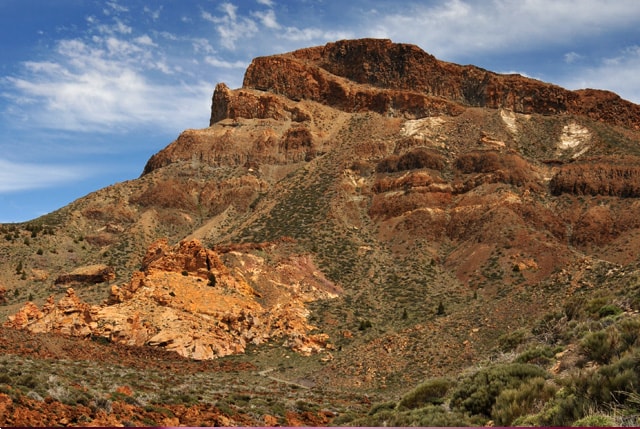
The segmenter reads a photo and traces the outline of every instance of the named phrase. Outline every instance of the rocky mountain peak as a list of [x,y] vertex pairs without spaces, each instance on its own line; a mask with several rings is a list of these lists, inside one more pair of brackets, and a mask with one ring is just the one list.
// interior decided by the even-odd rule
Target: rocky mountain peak
[[[606,91],[592,90],[573,91],[516,74],[502,75],[474,66],[464,66],[438,60],[415,45],[398,43],[381,39],[340,40],[323,46],[303,49],[285,54],[255,58],[245,73],[243,87],[284,95],[293,100],[307,99],[330,105],[349,112],[368,110],[392,116],[419,117],[445,112],[451,114],[461,111],[449,104],[497,109],[504,108],[519,113],[559,114],[564,113],[580,114],[608,123],[640,128],[640,107]],[[221,113],[214,104],[211,118],[212,124],[221,118]]]

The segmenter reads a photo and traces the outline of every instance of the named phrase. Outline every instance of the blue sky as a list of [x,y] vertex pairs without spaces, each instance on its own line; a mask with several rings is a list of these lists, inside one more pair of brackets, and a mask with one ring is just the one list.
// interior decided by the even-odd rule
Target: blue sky
[[629,100],[640,104],[640,0],[442,0],[406,1],[356,0],[230,0],[226,1],[206,0],[0,0],[0,222],[26,221],[56,209],[88,193],[114,183],[138,177],[148,158],[175,139],[183,129],[207,127],[212,92],[217,82],[226,82],[232,89],[241,85],[244,70],[253,57],[274,54],[345,38],[375,37],[416,44],[439,59],[464,64],[473,64],[498,72],[515,72],[572,89],[588,87],[612,90]]

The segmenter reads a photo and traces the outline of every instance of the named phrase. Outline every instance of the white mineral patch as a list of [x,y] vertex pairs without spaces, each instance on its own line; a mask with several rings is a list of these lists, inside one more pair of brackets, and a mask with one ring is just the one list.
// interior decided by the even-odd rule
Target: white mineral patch
[[518,129],[516,115],[513,111],[505,110],[504,109],[500,111],[500,115],[507,128],[511,133],[516,134],[518,133]]
[[559,150],[565,150],[572,149],[585,144],[590,140],[591,134],[588,129],[576,123],[570,123],[564,126],[560,137],[560,141],[557,146]]
[[415,120],[407,120],[403,125],[400,131],[401,135],[425,140],[433,138],[439,127],[447,121],[440,117],[428,117]]

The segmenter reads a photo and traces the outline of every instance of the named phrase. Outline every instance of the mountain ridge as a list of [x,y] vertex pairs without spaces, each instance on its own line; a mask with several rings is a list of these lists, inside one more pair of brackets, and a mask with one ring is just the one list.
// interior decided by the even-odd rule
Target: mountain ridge
[[[280,380],[307,387],[311,396],[330,388],[387,401],[397,397],[426,377],[454,377],[466,369],[503,357],[503,342],[515,332],[532,332],[544,321],[566,313],[573,299],[602,299],[631,315],[640,307],[623,285],[638,275],[640,135],[640,107],[604,90],[572,91],[517,75],[500,75],[475,67],[442,62],[413,45],[395,44],[388,40],[359,39],[255,59],[247,70],[242,88],[232,90],[222,83],[214,89],[209,128],[189,130],[150,158],[139,178],[96,191],[51,214],[22,225],[3,225],[1,284],[5,284],[3,316],[18,314],[28,294],[32,296],[15,326],[76,334],[153,350],[181,350],[183,356],[244,362],[266,375],[277,366]],[[231,318],[197,306],[216,295],[235,304]],[[239,347],[224,348],[183,326],[213,324],[206,330]],[[282,299],[297,308],[286,329],[276,323]],[[181,323],[170,326],[152,313],[164,312]],[[301,355],[291,352],[296,346],[313,346]],[[281,412],[276,423],[292,422]],[[352,403],[362,416],[365,403]],[[109,276],[91,276],[97,267]]]

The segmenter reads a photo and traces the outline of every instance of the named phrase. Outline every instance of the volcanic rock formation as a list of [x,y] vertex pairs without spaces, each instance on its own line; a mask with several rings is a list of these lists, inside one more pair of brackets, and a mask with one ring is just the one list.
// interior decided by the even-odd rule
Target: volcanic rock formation
[[[571,113],[583,115],[617,125],[640,128],[640,107],[622,99],[613,93],[595,90],[570,91],[560,87],[517,75],[501,75],[473,66],[464,66],[440,61],[415,45],[395,44],[389,40],[364,39],[339,41],[319,47],[298,50],[292,53],[254,59],[245,75],[243,86],[284,95],[293,100],[310,99],[350,112],[373,111],[381,114],[419,117],[461,113],[461,109],[451,102],[473,107],[504,108],[519,113],[535,113],[546,114]],[[232,110],[215,103],[210,123],[214,123],[222,117],[219,112]]]
[[113,285],[107,305],[91,306],[81,301],[73,289],[68,289],[65,296],[56,303],[51,296],[41,310],[30,301],[15,315],[4,326],[28,330],[35,333],[52,332],[84,337],[103,337],[109,341],[136,346],[145,345],[162,347],[187,357],[202,360],[243,352],[248,344],[261,344],[276,338],[283,338],[287,347],[304,354],[316,353],[327,348],[327,335],[308,333],[314,328],[306,321],[305,302],[336,297],[339,290],[321,275],[308,256],[297,256],[280,262],[274,267],[268,266],[262,258],[232,251],[224,256],[227,266],[216,252],[205,248],[196,240],[184,241],[171,248],[164,239],[152,244],[143,260],[142,271],[136,272],[129,283],[119,286]]

